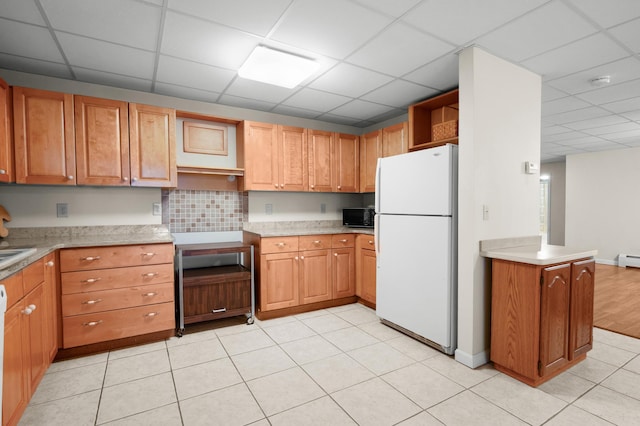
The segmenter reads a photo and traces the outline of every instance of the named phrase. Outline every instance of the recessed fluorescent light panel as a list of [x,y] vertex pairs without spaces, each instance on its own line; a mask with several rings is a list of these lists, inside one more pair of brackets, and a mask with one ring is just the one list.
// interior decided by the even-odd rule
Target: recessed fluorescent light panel
[[257,46],[246,61],[238,71],[240,77],[288,88],[293,88],[306,79],[317,70],[319,64],[314,60],[307,58],[262,46]]

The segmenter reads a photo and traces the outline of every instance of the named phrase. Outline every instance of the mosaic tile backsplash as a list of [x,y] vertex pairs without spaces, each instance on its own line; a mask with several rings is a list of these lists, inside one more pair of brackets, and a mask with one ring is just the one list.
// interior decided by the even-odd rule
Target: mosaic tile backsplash
[[162,197],[163,224],[168,226],[170,232],[201,232],[234,231],[242,230],[243,217],[246,213],[244,208],[247,204],[242,192],[197,190],[163,190]]

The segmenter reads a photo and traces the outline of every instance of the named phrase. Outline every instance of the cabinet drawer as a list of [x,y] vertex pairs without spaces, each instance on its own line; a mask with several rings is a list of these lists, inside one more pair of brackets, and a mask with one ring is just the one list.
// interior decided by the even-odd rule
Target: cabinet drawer
[[329,235],[315,235],[299,236],[299,250],[311,250],[326,249],[331,248],[331,243],[332,235],[328,234]]
[[68,249],[61,250],[60,254],[61,272],[133,266],[168,263],[172,263],[174,255],[173,244],[152,244],[146,245],[110,246],[101,247]]
[[24,296],[23,279],[22,271],[19,272],[4,279],[0,281],[0,284],[4,285],[5,287],[7,298],[7,309],[8,309]]
[[62,294],[68,294],[130,287],[169,282],[173,283],[174,279],[174,272],[172,263],[155,265],[122,268],[102,269],[88,271],[64,272],[61,275],[61,280]]
[[128,287],[128,288],[106,290],[83,293],[68,294],[62,296],[62,313],[64,317],[70,316],[108,311],[124,308],[169,302],[173,301],[174,297],[174,287],[173,283],[162,283],[153,285]]
[[240,315],[251,311],[251,283],[250,279],[214,283],[209,285],[203,285],[187,287],[184,288],[184,309],[185,323],[190,323],[218,317],[226,317],[234,315]]
[[24,293],[27,294],[38,285],[44,281],[45,272],[44,274],[44,258],[42,258],[30,264],[30,265],[23,269],[22,273],[23,275],[23,279]]
[[375,247],[374,236],[362,235],[358,237],[360,241],[361,247],[362,249],[371,250],[375,250]]
[[63,340],[63,347],[67,348],[101,342],[161,331],[175,329],[175,314],[173,301],[165,303],[117,310],[106,312],[73,316],[63,318],[64,335]]
[[332,236],[331,245],[332,248],[353,247],[355,246],[355,234],[336,234]]
[[270,237],[261,239],[261,245],[260,249],[262,254],[266,254],[286,252],[298,251],[298,239],[297,235],[292,237]]

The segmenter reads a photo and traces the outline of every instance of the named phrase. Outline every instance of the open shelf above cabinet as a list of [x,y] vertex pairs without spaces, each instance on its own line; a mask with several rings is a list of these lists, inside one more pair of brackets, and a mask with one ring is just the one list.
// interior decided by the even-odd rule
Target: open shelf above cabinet
[[456,89],[435,97],[410,106],[408,111],[409,119],[409,151],[414,151],[450,143],[458,144],[458,119],[459,115],[458,110],[459,106],[458,101],[458,89]]
[[177,166],[178,184],[178,189],[207,190],[238,191],[238,178],[244,177],[244,169],[240,168],[212,168],[185,166]]

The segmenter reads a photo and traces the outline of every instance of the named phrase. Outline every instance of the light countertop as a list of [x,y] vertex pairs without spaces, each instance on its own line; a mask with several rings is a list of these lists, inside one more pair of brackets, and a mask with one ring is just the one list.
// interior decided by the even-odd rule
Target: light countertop
[[540,244],[539,237],[526,237],[522,238],[518,238],[494,240],[485,240],[480,242],[480,255],[484,257],[537,265],[548,265],[580,259],[593,257],[597,254],[597,250],[553,245]]
[[332,234],[357,233],[373,235],[373,229],[367,228],[351,228],[343,226],[341,221],[293,221],[289,222],[245,222],[242,230],[254,233],[262,237],[275,237]]

